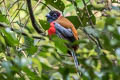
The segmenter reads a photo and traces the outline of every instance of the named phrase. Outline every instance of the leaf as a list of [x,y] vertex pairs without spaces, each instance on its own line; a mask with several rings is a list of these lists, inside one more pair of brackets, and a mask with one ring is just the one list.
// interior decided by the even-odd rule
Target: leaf
[[33,63],[33,67],[37,68],[35,67],[37,67],[38,71],[39,71],[38,76],[39,74],[41,78],[42,68],[42,66],[39,60],[35,58],[32,59]]
[[[77,3],[79,8],[84,8],[84,5],[82,0],[76,0]],[[88,0],[83,0],[87,3],[90,1]]]
[[110,41],[108,37],[104,34],[104,35],[101,36],[103,40],[103,43],[104,49],[108,50],[112,52],[113,52],[113,50],[110,44]]
[[90,35],[92,35],[96,37],[99,37],[99,32],[96,30],[90,27],[85,27],[85,31]]
[[6,71],[6,73],[10,74],[12,65],[9,61],[3,61],[2,63],[2,67],[4,67]]
[[33,45],[34,41],[32,38],[25,36],[24,35],[24,40],[25,40],[24,44],[28,47],[31,47],[29,46]]
[[0,34],[0,43],[2,43],[5,47],[6,45],[4,37]]
[[31,80],[40,80],[40,77],[37,75],[35,75],[37,74],[30,69],[26,67],[22,68],[22,70],[26,73],[27,77]]
[[100,3],[99,5],[96,1],[92,1],[92,5],[97,9],[103,9],[105,7],[105,3]]
[[100,19],[96,21],[96,26],[100,28],[104,29],[105,25],[105,22],[103,18]]
[[55,44],[56,48],[57,48],[64,53],[67,53],[67,46],[64,44],[68,42],[67,41],[63,39],[61,39],[56,36],[52,36],[52,38]]
[[45,0],[47,5],[48,4],[49,4],[55,8],[63,12],[63,11],[65,8],[65,6],[62,0]]
[[[87,26],[88,24],[89,21],[90,23],[90,19],[93,23],[94,25],[96,23],[96,19],[93,13],[92,12],[93,8],[92,5],[87,5],[88,12],[86,12],[86,8],[85,7],[82,11],[81,9],[81,13],[78,13],[81,15],[82,13],[81,19],[84,26]],[[89,17],[88,15],[89,12]]]
[[27,52],[30,54],[34,54],[37,50],[38,48],[34,46],[29,46],[31,47],[27,48]]
[[50,25],[47,21],[41,20],[39,20],[39,22],[44,30],[48,30],[50,26]]
[[14,32],[9,31],[9,28],[6,28],[6,30],[2,29],[1,31],[3,32],[6,43],[7,43],[11,46],[17,46],[19,43],[17,38],[16,37]]
[[32,60],[33,59],[29,58],[22,57],[21,60],[21,66],[24,67],[28,65],[32,64]]
[[29,53],[27,54],[32,54],[36,52],[37,51],[37,47],[35,46],[34,45],[34,40],[32,38],[25,36],[24,35],[25,40],[24,38],[25,42],[23,43],[25,43],[27,52]]
[[58,72],[54,73],[53,73],[50,78],[50,80],[62,80],[62,77],[60,73]]
[[8,24],[9,24],[9,22],[7,18],[5,17],[7,16],[5,16],[0,13],[0,22],[4,22]]
[[68,19],[72,22],[76,29],[79,28],[80,24],[81,25],[77,17],[78,16],[70,16],[66,17]]
[[64,10],[64,11],[63,15],[67,15],[65,14],[69,13],[73,12],[74,8],[75,7],[71,4],[70,4],[69,5],[68,4]]
[[51,70],[53,67],[52,66],[46,58],[40,57],[39,58],[40,61],[42,65],[43,70],[44,69]]
[[106,23],[104,24],[109,25],[113,25],[115,23],[116,19],[113,17],[108,17],[108,19],[107,17],[105,21]]
[[[93,6],[91,5],[87,5],[88,11],[90,15],[90,17],[92,20],[93,24],[97,23],[96,22],[96,18],[93,13],[92,10],[93,10]],[[89,22],[89,19],[88,20]]]

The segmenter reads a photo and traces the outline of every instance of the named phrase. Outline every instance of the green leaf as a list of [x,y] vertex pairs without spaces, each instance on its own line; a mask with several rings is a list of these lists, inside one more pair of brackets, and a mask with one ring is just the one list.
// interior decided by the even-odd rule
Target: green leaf
[[63,12],[63,11],[65,7],[65,6],[62,0],[45,0],[47,5],[48,4],[49,4],[55,8]]
[[44,30],[48,30],[50,26],[50,25],[47,21],[41,20],[39,20],[39,22]]
[[101,35],[102,39],[103,39],[103,43],[104,49],[108,50],[112,52],[113,50],[111,46],[109,38],[104,34],[105,35]]
[[[4,29],[0,30],[3,32],[6,43],[7,43],[11,46],[17,46],[19,43],[18,39],[16,37],[14,32],[9,31],[9,28],[6,28],[6,30]],[[8,30],[8,31],[7,32],[7,30]]]
[[24,67],[29,65],[32,64],[32,60],[33,59],[29,58],[22,57],[20,63],[21,61],[21,67]]
[[75,7],[71,4],[70,4],[69,5],[68,4],[64,10],[64,11],[63,15],[67,15],[65,14],[69,13],[73,12],[74,8]]
[[85,31],[90,35],[92,35],[96,37],[99,37],[99,32],[96,30],[90,27],[85,27]]
[[7,16],[5,16],[0,13],[0,22],[4,22],[8,24],[9,24],[9,22],[7,18],[5,17]]
[[35,46],[34,45],[34,40],[32,38],[25,36],[24,35],[25,40],[24,38],[25,42],[23,43],[25,43],[27,52],[29,53],[27,54],[32,54],[36,52],[37,51],[37,47]]
[[72,22],[76,29],[79,28],[80,24],[81,25],[77,17],[78,16],[70,16],[66,17],[68,19]]
[[42,64],[42,68],[46,70],[51,70],[53,67],[50,63],[48,59],[41,57],[39,57],[40,63]]
[[34,46],[29,46],[31,47],[27,48],[27,52],[30,54],[34,54],[37,50],[38,48]]
[[[89,21],[90,22],[91,19],[94,25],[96,23],[96,19],[93,13],[92,13],[93,7],[91,5],[87,5],[88,12],[86,12],[86,8],[84,8],[83,10],[80,10],[81,11],[81,13],[79,13],[81,15],[81,19],[84,26],[87,26]],[[88,16],[88,12],[89,12],[89,16]],[[82,14],[82,15],[81,14]]]
[[56,36],[52,36],[52,40],[54,41],[55,45],[58,49],[64,53],[67,53],[68,48],[66,48],[68,47],[64,44],[67,43],[67,41],[63,39],[59,38]]
[[35,58],[32,59],[33,63],[33,67],[37,68],[35,67],[37,67],[38,71],[39,71],[38,76],[39,74],[41,78],[42,66],[39,60]]
[[[77,3],[79,8],[84,8],[84,5],[82,0],[75,0]],[[83,0],[87,3],[90,1],[88,0]]]
[[5,40],[1,34],[0,35],[0,43],[2,43],[5,47],[6,45]]
[[26,67],[22,68],[22,70],[26,73],[28,78],[31,80],[40,80],[40,77],[37,75],[35,75],[37,74],[30,69]]
[[107,17],[105,21],[106,23],[104,24],[109,25],[113,25],[115,23],[116,19],[113,17],[108,17],[108,19]]
[[97,1],[92,1],[92,5],[97,9],[103,9],[105,7],[105,3],[102,3],[98,4]]
[[4,67],[6,71],[6,73],[10,74],[11,73],[11,69],[12,65],[9,61],[3,61],[2,63],[2,67]]
[[105,22],[103,18],[100,19],[96,21],[96,26],[100,28],[104,29],[105,25]]

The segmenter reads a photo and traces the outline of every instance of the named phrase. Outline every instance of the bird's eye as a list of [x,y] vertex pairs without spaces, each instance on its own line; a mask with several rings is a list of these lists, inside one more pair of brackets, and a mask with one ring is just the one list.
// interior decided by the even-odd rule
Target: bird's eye
[[55,14],[52,15],[55,17],[57,17],[57,15]]

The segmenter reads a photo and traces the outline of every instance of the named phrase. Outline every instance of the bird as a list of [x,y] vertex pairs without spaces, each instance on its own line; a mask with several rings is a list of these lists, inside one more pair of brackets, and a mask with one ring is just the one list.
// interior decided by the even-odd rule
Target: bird
[[[50,24],[50,26],[48,30],[48,34],[51,38],[52,35],[56,35],[60,38],[67,40],[72,43],[79,39],[78,36],[77,30],[76,29],[72,23],[72,22],[68,20],[68,19],[61,15],[61,13],[55,10],[50,11],[47,15],[46,14],[47,20]],[[79,68],[78,70],[79,63],[77,58],[75,52],[78,48],[78,45],[73,45],[71,49],[72,50],[68,50],[68,53],[73,57],[76,69],[79,75],[80,75]]]

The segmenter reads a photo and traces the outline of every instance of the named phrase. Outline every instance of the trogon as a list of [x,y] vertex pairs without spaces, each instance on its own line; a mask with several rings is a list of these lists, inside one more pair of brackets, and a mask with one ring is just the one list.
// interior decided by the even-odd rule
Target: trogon
[[[52,11],[54,10],[50,11],[47,15],[46,14],[47,20],[50,24],[50,28],[48,30],[48,34],[49,36],[54,35],[56,35],[60,38],[62,38],[71,42],[72,43],[77,40],[78,40],[78,36],[77,31],[72,23],[66,18],[61,15],[60,12],[56,11]],[[76,68],[80,76],[80,74],[78,68],[79,64],[76,56],[75,51],[78,47],[78,45],[76,45],[72,46],[72,49],[67,52],[72,55],[75,63]]]

